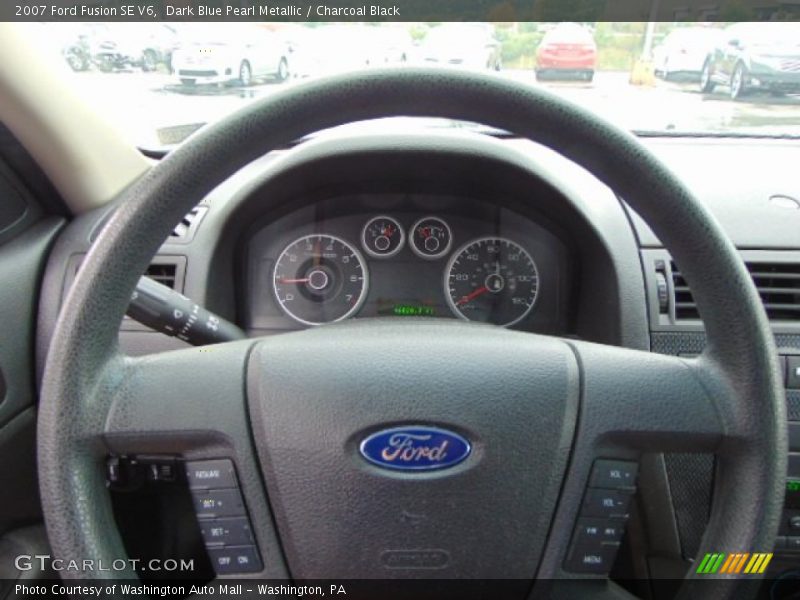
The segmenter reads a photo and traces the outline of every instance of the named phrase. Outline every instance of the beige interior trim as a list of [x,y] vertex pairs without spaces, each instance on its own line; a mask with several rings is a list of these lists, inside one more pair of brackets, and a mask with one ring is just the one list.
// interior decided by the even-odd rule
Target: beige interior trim
[[38,163],[61,194],[71,210],[77,214],[106,203],[149,168],[151,163],[109,122],[90,106],[67,81],[65,61],[59,61],[40,52],[29,42],[26,30],[41,25],[24,23],[0,23],[0,56],[5,57],[0,74],[0,121],[6,125]]

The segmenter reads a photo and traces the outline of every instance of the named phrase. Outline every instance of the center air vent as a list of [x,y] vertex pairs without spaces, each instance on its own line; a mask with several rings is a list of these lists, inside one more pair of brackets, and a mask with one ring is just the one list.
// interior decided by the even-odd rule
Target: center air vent
[[[186,266],[186,257],[177,255],[158,255],[153,258],[151,263],[144,272],[144,276],[149,278],[180,293],[184,293],[184,285]],[[124,331],[148,331],[147,327],[126,316],[122,321],[121,328]]]
[[[753,279],[770,320],[775,321],[800,321],[800,263],[748,262],[746,266]],[[674,262],[671,262],[674,292],[675,320],[696,320],[700,318],[691,292],[686,281]]]
[[176,289],[177,271],[177,265],[173,263],[165,263],[161,264],[150,264],[143,275],[174,290]]

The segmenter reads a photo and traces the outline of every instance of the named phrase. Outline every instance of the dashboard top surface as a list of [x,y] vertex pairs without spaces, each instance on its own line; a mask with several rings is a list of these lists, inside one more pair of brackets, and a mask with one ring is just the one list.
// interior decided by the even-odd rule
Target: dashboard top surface
[[[794,166],[800,163],[800,145],[796,142],[764,140],[718,140],[644,139],[644,144],[676,174],[719,221],[736,246],[743,249],[767,249],[776,250],[800,248],[800,179]],[[662,245],[650,228],[639,216],[632,212],[634,226],[642,245],[646,247],[658,247]]]

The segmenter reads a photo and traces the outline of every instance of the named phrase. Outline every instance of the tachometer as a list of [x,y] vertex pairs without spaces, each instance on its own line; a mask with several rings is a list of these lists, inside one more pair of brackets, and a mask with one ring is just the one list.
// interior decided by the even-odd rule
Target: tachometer
[[274,292],[279,304],[288,315],[303,324],[314,325],[342,320],[354,314],[360,307],[365,299],[368,287],[368,274],[363,258],[355,248],[340,238],[323,234],[313,234],[301,238],[288,245],[283,251],[276,262],[273,277]]
[[456,252],[450,260],[445,273],[445,294],[451,308],[456,316],[468,320],[486,322],[504,326],[513,325],[528,315],[536,301],[539,288],[538,268],[529,253],[516,243],[504,238],[487,237],[471,241]]

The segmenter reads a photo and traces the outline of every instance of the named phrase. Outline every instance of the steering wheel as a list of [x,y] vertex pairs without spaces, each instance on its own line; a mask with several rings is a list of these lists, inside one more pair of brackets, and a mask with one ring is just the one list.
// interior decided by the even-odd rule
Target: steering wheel
[[[54,555],[66,559],[126,559],[106,488],[104,464],[109,453],[157,453],[233,460],[264,563],[263,577],[328,578],[474,577],[535,581],[572,577],[563,566],[593,462],[599,458],[634,458],[644,451],[715,452],[718,464],[711,518],[699,552],[755,552],[771,550],[781,514],[787,455],[785,401],[772,334],[754,286],[735,249],[718,224],[676,177],[631,135],[542,90],[495,76],[412,68],[361,73],[300,84],[255,102],[192,137],[126,190],[122,204],[88,253],[60,314],[47,360],[38,423],[39,478],[46,525]],[[376,319],[346,322],[305,331],[136,358],[120,355],[116,333],[137,280],[175,223],[215,186],[254,159],[310,133],[354,121],[391,116],[443,117],[486,124],[544,144],[582,166],[622,196],[645,219],[683,269],[704,320],[708,343],[704,354],[691,360],[450,320],[415,322]],[[436,425],[458,433],[472,445],[470,457],[451,469],[416,474],[382,469],[359,457],[359,444],[377,430],[408,424]],[[737,581],[725,578],[703,591],[704,597],[730,597]],[[76,577],[136,577],[134,570],[64,573]],[[689,574],[681,589],[687,593],[697,575]]]

